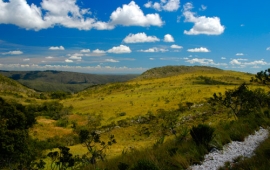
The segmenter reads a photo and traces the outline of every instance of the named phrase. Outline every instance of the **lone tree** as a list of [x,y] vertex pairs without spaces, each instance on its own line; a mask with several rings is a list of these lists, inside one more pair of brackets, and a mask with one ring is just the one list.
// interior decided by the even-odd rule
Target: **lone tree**
[[220,104],[228,108],[230,108],[236,118],[241,115],[245,115],[252,112],[256,111],[259,109],[260,105],[258,100],[255,100],[258,98],[254,92],[248,89],[247,85],[244,83],[237,88],[238,89],[232,90],[228,90],[226,91],[224,97],[220,92],[217,96],[216,92],[208,101],[208,103],[213,104],[211,105]]
[[79,134],[80,142],[84,144],[83,145],[87,147],[88,151],[88,153],[82,157],[86,162],[93,164],[96,164],[98,158],[99,159],[103,161],[104,161],[106,156],[105,151],[108,147],[117,142],[116,141],[114,138],[114,134],[109,137],[109,140],[106,144],[105,142],[100,140],[100,134],[96,133],[96,131],[89,132],[91,131],[87,130],[81,130]]
[[52,162],[51,163],[51,169],[54,170],[55,168],[61,170],[65,170],[74,166],[75,164],[75,159],[69,151],[70,149],[67,147],[59,147],[60,152],[57,151],[53,152],[49,152],[47,156],[51,158]]

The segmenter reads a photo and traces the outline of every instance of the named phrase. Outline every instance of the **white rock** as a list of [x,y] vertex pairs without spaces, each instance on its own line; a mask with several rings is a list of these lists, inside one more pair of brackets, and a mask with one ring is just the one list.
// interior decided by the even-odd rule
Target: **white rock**
[[255,134],[247,136],[243,142],[240,142],[234,141],[224,146],[222,151],[215,151],[204,156],[204,160],[201,165],[196,165],[190,166],[189,170],[190,169],[195,170],[215,170],[223,166],[225,162],[231,162],[236,158],[240,156],[246,157],[250,157],[252,156],[254,151],[258,145],[268,137],[268,130],[266,129],[260,128],[260,130],[259,131],[255,131]]

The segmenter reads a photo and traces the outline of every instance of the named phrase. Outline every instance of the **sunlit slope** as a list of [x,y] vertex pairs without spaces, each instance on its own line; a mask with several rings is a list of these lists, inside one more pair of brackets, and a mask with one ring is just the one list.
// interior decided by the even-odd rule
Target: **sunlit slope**
[[11,97],[16,99],[30,96],[34,94],[35,92],[35,91],[24,86],[19,83],[18,82],[4,76],[0,74],[0,96],[3,97]]
[[222,70],[214,67],[202,66],[187,66],[181,65],[183,66],[170,66],[156,67],[148,70],[141,74],[137,79],[145,79],[158,78],[162,78],[166,77],[173,76],[185,73],[189,73],[201,71],[220,71]]
[[[227,89],[231,89],[236,87],[243,82],[249,83],[251,75],[244,73],[214,69],[202,69],[196,70],[183,72],[177,75],[160,78],[151,78],[153,77],[139,79],[125,83],[117,83],[100,86],[96,86],[88,89],[74,96],[73,98],[63,101],[66,106],[73,105],[75,113],[80,113],[85,114],[90,113],[103,114],[104,118],[104,123],[108,123],[129,117],[133,117],[139,115],[143,115],[148,112],[152,112],[154,113],[159,109],[169,110],[179,108],[178,104],[188,102],[199,103],[205,101],[205,98],[210,97],[216,92],[223,92]],[[125,116],[118,116],[122,113],[125,113]]]
[[[124,150],[130,147],[138,149],[143,149],[152,146],[157,140],[159,136],[150,130],[152,134],[149,136],[141,135],[141,131],[143,127],[148,128],[149,124],[142,124],[132,123],[126,126],[120,122],[131,122],[139,119],[150,112],[155,115],[159,109],[169,110],[173,110],[177,109],[179,104],[186,105],[186,102],[191,102],[197,104],[204,103],[206,98],[210,97],[215,93],[219,92],[223,93],[227,89],[232,89],[237,87],[244,82],[249,83],[250,78],[254,75],[245,73],[230,71],[226,71],[209,67],[205,69],[194,67],[196,69],[190,69],[184,72],[179,72],[172,76],[167,74],[159,78],[148,76],[148,78],[139,78],[135,80],[124,83],[115,83],[104,85],[93,86],[77,94],[72,95],[72,97],[61,101],[66,107],[73,106],[72,114],[68,116],[70,122],[76,122],[78,126],[86,126],[91,113],[92,114],[103,114],[102,126],[110,125],[111,131],[102,133],[101,138],[106,140],[109,134],[115,135],[117,142],[110,150],[109,158],[122,154]],[[42,117],[38,119],[38,123],[29,133],[36,138],[43,140],[54,137],[59,137],[68,138],[74,134],[71,123],[66,127],[56,127],[56,121]],[[213,124],[217,123],[221,120],[228,120],[227,113],[221,114],[216,114],[205,120],[202,118],[195,119],[194,115],[199,115],[208,109],[206,105],[201,108],[188,110],[180,115],[179,120],[193,120],[183,122],[184,126],[189,128],[201,121]],[[70,147],[72,152],[81,155],[86,153],[86,149],[80,143]],[[256,88],[252,84],[249,88]],[[156,127],[156,131],[158,132],[159,127]],[[171,138],[166,136],[166,140]],[[102,131],[107,128],[103,128]]]

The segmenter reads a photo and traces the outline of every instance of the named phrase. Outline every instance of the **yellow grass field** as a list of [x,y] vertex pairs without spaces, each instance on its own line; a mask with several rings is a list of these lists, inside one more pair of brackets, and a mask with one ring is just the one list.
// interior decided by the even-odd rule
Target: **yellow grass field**
[[[230,71],[215,70],[217,71],[200,71],[162,78],[148,79],[137,79],[124,83],[116,83],[92,87],[86,90],[74,95],[70,98],[61,101],[66,107],[73,106],[73,113],[69,117],[69,121],[76,121],[78,125],[82,126],[87,124],[87,115],[102,114],[103,116],[102,125],[107,125],[120,120],[144,115],[150,112],[154,114],[160,109],[169,110],[176,110],[181,102],[184,106],[186,102],[191,102],[197,105],[204,102],[215,93],[221,92],[222,94],[226,90],[235,88],[244,82],[248,84],[252,75],[245,73]],[[117,143],[111,147],[108,154],[108,158],[119,155],[131,149],[141,149],[152,146],[157,140],[157,137],[151,136],[147,137],[139,135],[138,130],[141,126],[134,126],[114,128],[111,132],[100,135],[102,139],[106,139],[110,133],[115,135]],[[65,135],[73,133],[71,127],[64,128],[56,127],[54,121],[39,118],[38,123],[31,131],[31,135],[39,139],[43,140],[50,137]],[[209,85],[198,82],[200,76],[208,77],[214,80],[227,83],[223,85]],[[86,153],[87,149],[80,144],[69,147],[74,155],[81,155]],[[209,123],[215,124],[219,120],[228,118],[226,114],[221,114],[212,119]],[[249,85],[250,89],[260,87],[257,85]],[[198,113],[192,113],[186,112],[182,117]],[[192,122],[186,126],[192,127]],[[121,117],[120,113],[126,113]]]
[[[149,111],[154,112],[159,109],[169,110],[178,108],[178,104],[188,102],[199,103],[206,100],[204,99],[210,97],[216,92],[220,92],[222,93],[227,89],[231,89],[235,88],[240,84],[245,82],[249,84],[250,75],[243,73],[228,71],[221,71],[217,72],[202,72],[188,73],[166,78],[142,80],[138,81],[134,80],[126,83],[110,84],[103,86],[93,88],[82,92],[69,99],[63,101],[64,106],[68,106],[72,105],[74,108],[74,113],[86,114],[99,113],[103,114],[105,124],[114,121],[128,117],[132,117],[145,114]],[[201,75],[213,78],[213,79],[231,83],[236,85],[203,85],[194,83],[196,77]],[[123,118],[116,115],[124,111],[127,115]]]

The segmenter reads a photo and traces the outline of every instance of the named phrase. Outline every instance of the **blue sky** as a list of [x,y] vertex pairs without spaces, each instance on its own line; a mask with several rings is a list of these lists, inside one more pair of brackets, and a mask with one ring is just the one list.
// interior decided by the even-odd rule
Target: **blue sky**
[[216,67],[223,69],[254,73],[270,67],[270,1],[260,0],[255,1],[233,0],[222,1],[210,0],[193,1],[183,0],[119,0],[115,1],[109,0],[90,1],[81,0],[0,0],[0,70],[60,70],[93,73],[109,73],[114,74],[141,73],[151,68],[169,65],[202,65]]

